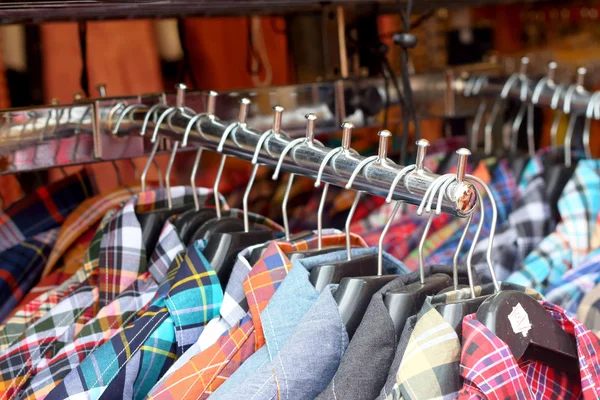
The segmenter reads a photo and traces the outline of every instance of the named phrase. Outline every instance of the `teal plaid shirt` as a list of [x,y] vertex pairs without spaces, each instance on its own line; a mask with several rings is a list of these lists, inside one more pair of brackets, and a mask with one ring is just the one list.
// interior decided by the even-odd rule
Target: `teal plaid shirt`
[[194,343],[208,321],[218,315],[223,298],[223,292],[216,273],[202,254],[202,242],[197,242],[188,248],[187,253],[178,255],[167,272],[167,278],[160,286],[152,304],[143,315],[92,353],[48,395],[47,400],[56,399],[78,398],[99,399],[104,393],[111,398],[143,399],[149,391],[177,358]]

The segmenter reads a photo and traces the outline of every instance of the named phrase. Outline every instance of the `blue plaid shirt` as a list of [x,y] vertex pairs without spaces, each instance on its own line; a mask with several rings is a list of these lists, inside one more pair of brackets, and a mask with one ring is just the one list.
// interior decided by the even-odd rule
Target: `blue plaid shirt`
[[579,305],[587,292],[591,291],[594,287],[600,283],[600,249],[597,249],[590,253],[584,262],[577,268],[569,271],[554,285],[549,289],[545,299],[551,302],[558,305],[571,313],[576,314]]
[[4,211],[0,213],[0,322],[5,319],[19,302],[35,285],[38,281],[59,233],[60,227],[68,215],[84,200],[95,195],[95,184],[85,171],[81,171],[59,181],[38,189],[33,193],[14,203]]
[[523,269],[514,273],[508,278],[509,282],[536,289],[541,292],[559,283],[565,273],[572,268],[578,268],[583,262],[592,249],[590,244],[591,236],[595,226],[596,217],[600,210],[600,160],[581,160],[578,164],[572,177],[565,187],[558,204],[561,221],[554,232],[547,236],[533,252],[528,255],[524,262]]
[[167,278],[159,287],[155,299],[147,311],[135,321],[127,326],[91,354],[56,387],[48,395],[47,400],[56,399],[79,398],[97,399],[101,397],[112,398],[143,399],[174,361],[193,344],[202,331],[205,324],[218,314],[223,298],[223,293],[217,274],[202,254],[202,242],[199,241],[189,247],[186,254],[178,254],[167,272]]

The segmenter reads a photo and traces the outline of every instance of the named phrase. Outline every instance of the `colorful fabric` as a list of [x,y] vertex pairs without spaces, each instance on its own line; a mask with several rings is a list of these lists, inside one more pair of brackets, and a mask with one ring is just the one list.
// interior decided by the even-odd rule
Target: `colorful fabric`
[[[236,327],[225,333],[209,348],[193,357],[160,385],[152,389],[149,397],[171,399],[193,397],[201,399],[206,398],[217,389],[253,354],[265,344],[264,328],[261,319],[261,314],[292,266],[285,252],[308,250],[317,246],[317,239],[314,235],[291,243],[283,242],[271,242],[259,260],[252,268],[246,277],[243,284],[249,311]],[[323,246],[331,246],[345,244],[346,235],[323,235]],[[353,245],[364,246],[364,242],[358,236],[352,236]]]
[[0,252],[4,251],[37,234],[59,227],[64,222],[66,217],[83,201],[95,194],[95,185],[92,178],[84,170],[55,183],[38,189],[33,193],[14,203],[1,213],[0,220]]
[[[4,350],[24,333],[27,327],[43,316],[67,295],[84,282],[90,275],[92,268],[86,268],[83,261],[96,231],[97,225],[107,212],[120,206],[132,196],[125,188],[106,195],[101,195],[85,200],[65,219],[55,244],[45,265],[45,273],[51,271],[58,263],[62,261],[61,267],[51,274],[45,276],[31,292],[31,295],[38,294],[35,298],[23,299],[18,308],[0,329],[0,351]],[[89,242],[88,246],[83,249],[83,245]],[[72,250],[74,254],[67,256]],[[60,282],[55,288],[54,283]],[[88,256],[89,259],[98,258]]]
[[540,301],[541,304],[560,326],[576,340],[579,359],[580,378],[572,378],[564,372],[534,360],[520,362],[514,358],[506,344],[476,319],[474,313],[464,318],[463,325],[463,341],[460,371],[465,383],[459,394],[460,399],[545,399],[550,398],[591,400],[600,398],[600,340],[582,324],[561,308],[546,301]]
[[549,286],[556,285],[568,270],[579,266],[592,249],[590,244],[593,231],[595,227],[596,217],[600,211],[600,160],[583,160],[578,163],[573,175],[565,187],[558,203],[558,208],[561,219],[554,232],[545,238],[533,252],[527,256],[522,269],[512,274],[507,280],[523,286],[532,287],[539,291],[545,291]]
[[380,398],[389,400],[408,399],[416,400],[437,399],[455,399],[462,386],[459,371],[461,344],[457,334],[454,330],[431,304],[430,301],[426,301],[417,316],[417,320],[402,358],[399,369],[396,374],[396,383],[388,394],[384,392]]
[[[23,389],[19,398],[35,399],[43,397],[59,383],[91,353],[97,348],[116,334],[121,332],[124,326],[137,320],[145,311],[156,294],[159,283],[163,281],[171,264],[179,253],[183,252],[185,248],[174,225],[171,221],[167,221],[161,233],[157,244],[149,262],[148,271],[140,275],[132,285],[108,305],[99,311],[95,318],[85,325],[73,343],[68,343],[53,359],[39,364],[37,368],[37,373]],[[263,217],[250,213],[249,220],[253,225],[260,225],[277,229],[278,225]],[[231,215],[242,215],[234,211]]]
[[[554,230],[555,225],[545,192],[547,188],[542,169],[538,164],[537,158],[532,158],[529,165],[533,165],[531,171],[535,168],[539,173],[535,175],[531,172],[527,175],[529,180],[517,196],[513,210],[505,221],[497,226],[494,242],[494,250],[492,254],[492,264],[499,280],[505,280],[514,272],[520,268],[528,254],[532,252],[546,236]],[[486,260],[486,255],[490,237],[484,237],[477,243],[472,260],[474,268],[481,276],[491,277]],[[523,178],[521,184],[525,182]]]
[[138,319],[93,352],[55,388],[48,394],[47,399],[87,398],[99,399],[105,392],[112,397],[135,399],[142,399],[178,356],[182,354],[208,321],[217,315],[224,295],[216,273],[202,254],[203,242],[199,241],[190,246],[185,254],[178,255],[166,274],[167,278],[159,287],[155,298],[148,310]]
[[89,176],[84,172],[80,172],[48,186],[40,188],[30,195],[12,205],[0,215],[0,321],[6,319],[15,307],[39,280],[43,268],[58,236],[58,231],[67,216],[83,201],[95,194],[95,185]]
[[[141,193],[131,198],[122,209],[113,216],[103,229],[98,258],[89,260],[92,265],[92,270],[89,277],[43,317],[27,329],[21,341],[10,347],[0,358],[0,368],[2,372],[2,379],[0,383],[0,393],[11,395],[20,391],[21,387],[27,382],[42,358],[53,358],[65,346],[73,341],[83,327],[95,316],[101,308],[106,306],[125,290],[142,274],[147,271],[147,253],[142,241],[142,230],[136,214],[167,207],[167,194],[165,190],[155,190]],[[191,188],[175,187],[171,191],[174,208],[193,203]],[[211,198],[212,190],[199,188],[198,192],[201,198]]]
[[546,296],[549,301],[563,308],[571,313],[576,314],[579,306],[585,295],[600,283],[600,249],[595,249],[580,266],[567,272],[554,286],[550,288]]
[[154,251],[149,261],[148,270],[140,275],[130,286],[116,297],[111,303],[100,309],[96,316],[83,326],[73,341],[64,345],[53,358],[43,358],[32,372],[32,376],[28,383],[24,385],[18,398],[23,399],[42,399],[56,386],[93,351],[116,334],[122,331],[124,326],[133,321],[147,309],[157,292],[159,283],[164,279],[168,268],[177,256],[186,249],[181,241],[175,227],[171,221],[167,221],[161,233]]

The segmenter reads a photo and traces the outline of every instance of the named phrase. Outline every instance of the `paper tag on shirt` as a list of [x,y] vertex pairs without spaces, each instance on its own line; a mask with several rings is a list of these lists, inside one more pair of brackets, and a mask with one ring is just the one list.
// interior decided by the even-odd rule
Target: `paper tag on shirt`
[[527,313],[519,302],[514,308],[513,306],[512,312],[508,316],[512,329],[515,334],[521,333],[525,338],[532,326],[530,322],[529,317]]

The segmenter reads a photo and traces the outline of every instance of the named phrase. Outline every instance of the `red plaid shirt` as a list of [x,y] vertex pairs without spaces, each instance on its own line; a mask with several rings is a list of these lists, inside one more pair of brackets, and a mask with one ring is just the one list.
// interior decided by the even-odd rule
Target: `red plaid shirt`
[[507,345],[475,318],[475,313],[463,319],[463,343],[460,368],[464,383],[463,388],[459,394],[459,399],[576,399],[595,400],[600,398],[600,340],[582,324],[561,308],[549,302],[541,301],[546,310],[566,332],[575,337],[579,356],[580,378],[574,379],[563,372],[540,362],[533,360],[518,362],[511,353]]

